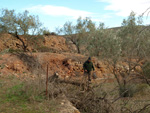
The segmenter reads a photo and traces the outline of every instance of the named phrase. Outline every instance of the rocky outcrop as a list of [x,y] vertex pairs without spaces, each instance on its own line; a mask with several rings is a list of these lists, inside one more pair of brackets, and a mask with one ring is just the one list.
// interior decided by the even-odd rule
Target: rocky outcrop
[[20,49],[20,46],[18,46],[22,44],[16,39],[16,38],[9,34],[0,34],[0,51],[7,49],[11,49],[9,48],[16,49]]
[[64,51],[62,52],[66,51],[65,52],[69,51],[69,49],[66,43],[66,39],[61,36],[49,35],[47,36],[45,36],[44,39],[44,44],[43,45],[47,47],[51,48],[57,51]]
[[72,105],[72,103],[67,99],[65,95],[61,95],[57,98],[57,102],[58,100],[60,102],[59,113],[80,113],[80,111]]

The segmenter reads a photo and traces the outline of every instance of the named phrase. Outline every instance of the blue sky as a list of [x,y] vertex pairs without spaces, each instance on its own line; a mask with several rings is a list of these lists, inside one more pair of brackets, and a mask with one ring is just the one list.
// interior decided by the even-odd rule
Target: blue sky
[[[89,17],[96,23],[103,22],[105,23],[106,27],[114,27],[121,26],[123,19],[128,17],[131,11],[133,11],[138,15],[142,14],[147,9],[150,7],[150,0],[0,0],[0,8],[14,9],[17,12],[23,12],[24,10],[28,10],[31,14],[38,15],[40,20],[46,28],[47,28],[51,31],[53,31],[58,27],[62,27],[63,25],[66,21],[70,21],[75,22],[79,16],[84,17],[82,18]],[[144,20],[144,24],[148,24],[150,23],[150,19],[148,18]]]

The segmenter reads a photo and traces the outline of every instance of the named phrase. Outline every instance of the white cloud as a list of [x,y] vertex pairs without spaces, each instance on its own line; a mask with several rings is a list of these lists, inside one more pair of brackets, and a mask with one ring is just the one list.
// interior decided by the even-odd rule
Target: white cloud
[[126,16],[130,16],[128,15],[132,12],[130,11],[133,11],[137,14],[139,15],[146,11],[146,9],[150,7],[150,0],[98,0],[98,1],[107,3],[110,4],[106,6],[105,9],[106,10],[111,10],[116,12],[116,15],[125,17]]
[[110,13],[106,14],[96,14],[91,17],[91,20],[95,22],[104,22],[112,18],[112,14]]
[[27,8],[27,10],[38,13],[42,13],[47,15],[56,16],[66,16],[75,18],[75,19],[79,17],[80,16],[84,18],[84,17],[88,17],[93,14],[93,13],[85,11],[80,10],[76,10],[61,6],[57,6],[47,5],[42,6],[44,5],[37,5],[39,6],[34,6],[30,8]]

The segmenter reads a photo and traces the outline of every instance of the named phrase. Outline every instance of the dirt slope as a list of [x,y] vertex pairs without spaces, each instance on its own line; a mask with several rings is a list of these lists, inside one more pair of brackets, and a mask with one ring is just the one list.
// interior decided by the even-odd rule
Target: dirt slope
[[[52,75],[57,72],[58,73],[60,77],[64,78],[75,77],[79,77],[83,75],[83,64],[87,59],[87,57],[79,54],[74,54],[73,49],[75,50],[76,48],[72,46],[67,43],[65,38],[61,36],[51,35],[39,37],[32,37],[31,42],[30,42],[28,47],[29,53],[14,53],[10,54],[6,52],[10,50],[10,49],[17,50],[22,50],[21,46],[22,46],[21,42],[14,37],[10,34],[0,34],[0,54],[1,52],[0,59],[0,73],[4,75],[12,74],[17,75],[30,76],[32,77],[43,74],[41,75],[45,76],[47,68],[47,64],[48,66],[49,76]],[[106,75],[110,75],[106,66],[105,62],[99,61],[95,58],[92,58],[93,60],[94,65],[96,69],[96,73],[99,78],[108,77],[112,77]],[[25,41],[23,42],[27,43],[27,40],[21,36],[20,37]],[[31,52],[36,50],[36,53]]]
[[[31,76],[31,77],[35,76],[35,77],[40,74],[44,76],[45,77],[47,66],[48,65],[49,76],[53,75],[56,71],[58,73],[60,77],[64,78],[65,77],[79,77],[83,75],[83,64],[87,57],[83,56],[83,55],[67,53],[57,54],[59,53],[50,53],[46,52],[48,53],[35,53],[29,54],[31,53],[21,54],[4,54],[0,55],[0,71],[2,75],[14,74],[15,75],[20,76],[18,75],[27,76]],[[92,58],[96,71],[97,76],[100,78],[106,77],[104,76],[109,73],[106,68],[106,67],[103,62],[98,61],[96,58]],[[102,66],[99,66],[100,65]]]

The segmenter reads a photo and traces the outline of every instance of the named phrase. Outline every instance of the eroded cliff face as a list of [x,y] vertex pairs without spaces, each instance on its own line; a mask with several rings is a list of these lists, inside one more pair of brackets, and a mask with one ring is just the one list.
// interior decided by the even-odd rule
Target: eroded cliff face
[[[70,52],[72,51],[70,47],[71,46],[75,47],[74,46],[73,44],[68,45],[66,42],[66,39],[64,37],[55,35],[49,35],[47,36],[28,36],[28,39],[24,37],[27,37],[25,36],[19,36],[25,43],[25,44],[29,46],[27,47],[28,51],[34,51],[38,52],[40,51],[44,52],[49,50],[53,50],[55,52]],[[22,45],[21,41],[20,41],[15,37],[10,34],[0,34],[0,51],[2,51],[6,49],[21,50],[22,50]],[[48,50],[45,50],[46,49]]]

